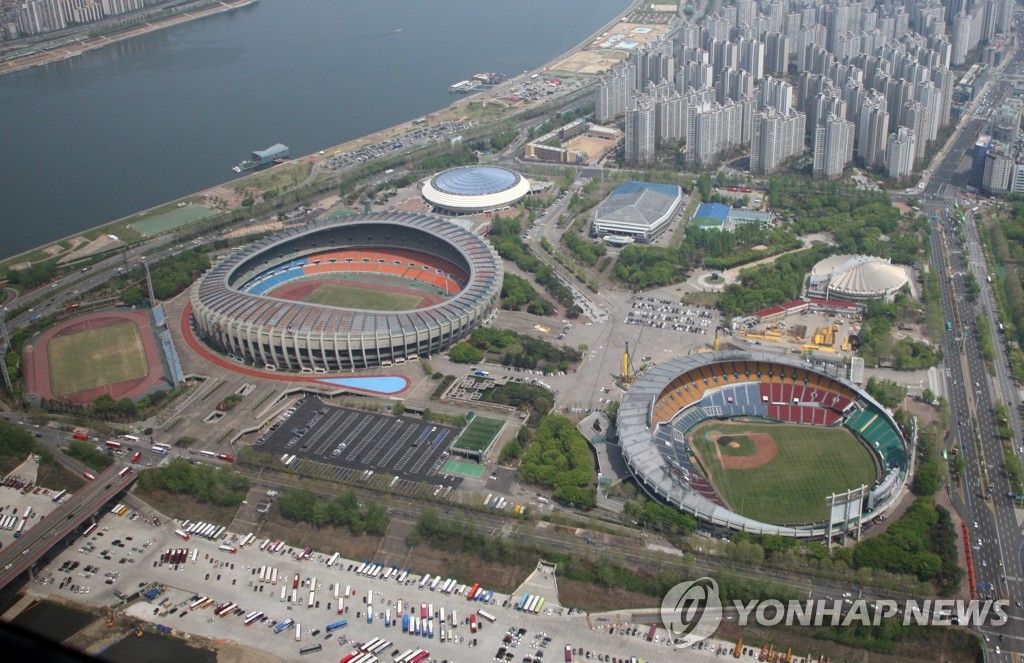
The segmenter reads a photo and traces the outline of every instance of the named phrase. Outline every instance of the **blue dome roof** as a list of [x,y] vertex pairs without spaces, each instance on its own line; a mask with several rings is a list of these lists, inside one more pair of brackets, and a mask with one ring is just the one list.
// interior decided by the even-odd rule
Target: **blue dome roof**
[[520,177],[518,173],[502,168],[490,166],[469,166],[447,170],[433,177],[432,186],[439,191],[450,194],[466,196],[485,195],[502,192],[511,188],[519,181]]

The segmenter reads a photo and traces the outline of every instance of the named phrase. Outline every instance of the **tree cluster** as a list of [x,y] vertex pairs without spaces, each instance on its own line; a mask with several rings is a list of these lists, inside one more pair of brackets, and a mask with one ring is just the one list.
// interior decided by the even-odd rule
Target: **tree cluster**
[[540,296],[529,281],[507,271],[503,277],[503,282],[501,294],[503,309],[516,311],[521,310],[525,307],[528,312],[537,315],[551,315],[554,311],[554,304]]
[[77,460],[95,471],[100,471],[110,466],[113,462],[113,458],[107,453],[96,448],[94,445],[84,441],[72,440],[65,450],[66,455]]
[[226,469],[203,463],[193,465],[188,460],[177,458],[171,460],[167,465],[146,470],[140,473],[138,481],[140,489],[151,491],[161,490],[178,495],[186,495],[201,503],[209,503],[224,507],[238,507],[246,497],[250,487],[249,480]]
[[868,301],[858,339],[859,345],[859,354],[868,366],[879,366],[886,362],[898,370],[912,370],[934,366],[942,360],[942,352],[916,339],[907,336],[897,341],[893,340],[893,330],[896,322],[912,314],[916,309],[916,304],[910,296],[901,292],[891,305],[879,300]]
[[18,426],[4,420],[0,420],[0,469],[5,474],[24,461],[29,453],[38,453],[38,446],[30,433]]
[[613,272],[614,277],[634,289],[643,289],[665,285],[682,280],[686,277],[691,267],[688,255],[684,256],[683,251],[679,249],[632,244],[621,250]]
[[529,369],[540,368],[546,372],[565,371],[572,364],[579,362],[582,358],[581,350],[567,346],[557,346],[541,339],[507,330],[492,328],[478,328],[471,334],[469,342],[482,353],[492,354],[503,365]]
[[941,595],[949,595],[955,591],[962,577],[957,555],[958,530],[954,527],[948,511],[932,503],[930,497],[919,497],[903,517],[894,523],[881,535],[863,540],[855,546],[853,559],[856,568],[866,567],[913,575],[921,580],[933,582]]
[[892,380],[886,379],[879,379],[875,377],[870,377],[866,385],[866,391],[876,400],[890,410],[894,410],[901,405],[907,394],[907,388],[903,385]]
[[806,275],[816,263],[831,254],[830,246],[817,246],[781,256],[775,262],[740,271],[739,283],[729,284],[722,293],[719,302],[719,306],[724,316],[728,317],[751,314],[759,310],[794,300],[800,296]]
[[377,503],[370,501],[364,505],[360,505],[357,495],[350,489],[328,501],[317,498],[311,491],[296,488],[285,493],[278,498],[277,504],[282,516],[293,521],[312,523],[316,527],[332,526],[346,528],[352,535],[370,534],[378,537],[386,534],[390,521],[385,509]]
[[571,232],[565,232],[562,237],[562,242],[577,261],[589,267],[594,266],[599,260],[607,254],[607,249],[603,243],[586,240],[575,233]]
[[861,189],[835,182],[816,182],[800,178],[772,178],[769,184],[769,197],[775,210],[789,215],[794,219],[793,230],[799,235],[825,231],[833,234],[838,244],[838,253],[864,254],[890,258],[897,263],[914,264],[921,251],[921,233],[927,229],[915,223],[904,229],[900,227],[900,211],[891,205],[888,194]]
[[483,392],[481,399],[486,402],[503,405],[530,412],[532,421],[537,421],[553,409],[554,400],[552,393],[547,389],[541,386],[516,382],[509,382],[503,385],[497,385]]
[[553,497],[562,502],[579,506],[594,506],[596,502],[596,488],[591,486],[594,469],[594,462],[586,441],[568,418],[560,415],[547,415],[541,421],[530,444],[525,451],[519,470],[519,477],[525,481],[554,489]]
[[692,515],[682,513],[678,509],[647,500],[635,500],[625,503],[625,513],[642,526],[663,533],[667,536],[677,538],[691,533],[696,530],[698,523]]

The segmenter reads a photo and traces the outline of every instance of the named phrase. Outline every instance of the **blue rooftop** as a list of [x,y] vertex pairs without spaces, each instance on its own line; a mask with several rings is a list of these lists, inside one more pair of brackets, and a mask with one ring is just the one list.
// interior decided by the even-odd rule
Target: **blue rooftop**
[[715,203],[701,203],[693,217],[694,219],[703,218],[711,218],[723,224],[726,222],[731,208],[727,205]]
[[507,169],[490,166],[466,166],[441,172],[433,178],[432,183],[435,189],[449,194],[470,196],[491,194],[501,192],[511,188],[519,181],[520,177],[518,173]]

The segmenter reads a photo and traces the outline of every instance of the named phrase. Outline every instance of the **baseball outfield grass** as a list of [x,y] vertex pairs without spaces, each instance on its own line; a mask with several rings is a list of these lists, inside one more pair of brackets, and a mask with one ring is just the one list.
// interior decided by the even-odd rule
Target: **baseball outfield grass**
[[764,522],[783,525],[794,525],[827,520],[829,512],[824,500],[828,494],[875,483],[877,469],[870,451],[846,429],[783,424],[727,422],[706,422],[688,434],[687,438],[718,493],[736,513]]

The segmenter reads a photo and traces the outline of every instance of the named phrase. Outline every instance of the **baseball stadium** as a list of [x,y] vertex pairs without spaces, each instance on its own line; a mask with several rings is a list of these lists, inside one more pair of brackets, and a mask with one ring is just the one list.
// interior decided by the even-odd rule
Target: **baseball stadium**
[[[633,385],[622,402],[617,425],[623,455],[638,484],[653,497],[695,516],[703,525],[712,529],[815,539],[857,528],[889,507],[900,493],[908,474],[908,445],[900,430],[885,408],[855,385],[801,363],[763,353],[717,352],[676,359],[653,367]],[[842,506],[826,498],[838,494],[847,496]]]
[[208,345],[234,359],[277,370],[317,373],[384,367],[443,351],[466,335],[495,309],[500,295],[503,273],[500,259],[482,238],[449,222],[423,214],[382,212],[349,216],[335,221],[320,221],[281,232],[233,254],[214,266],[193,287],[190,300],[196,335]]

